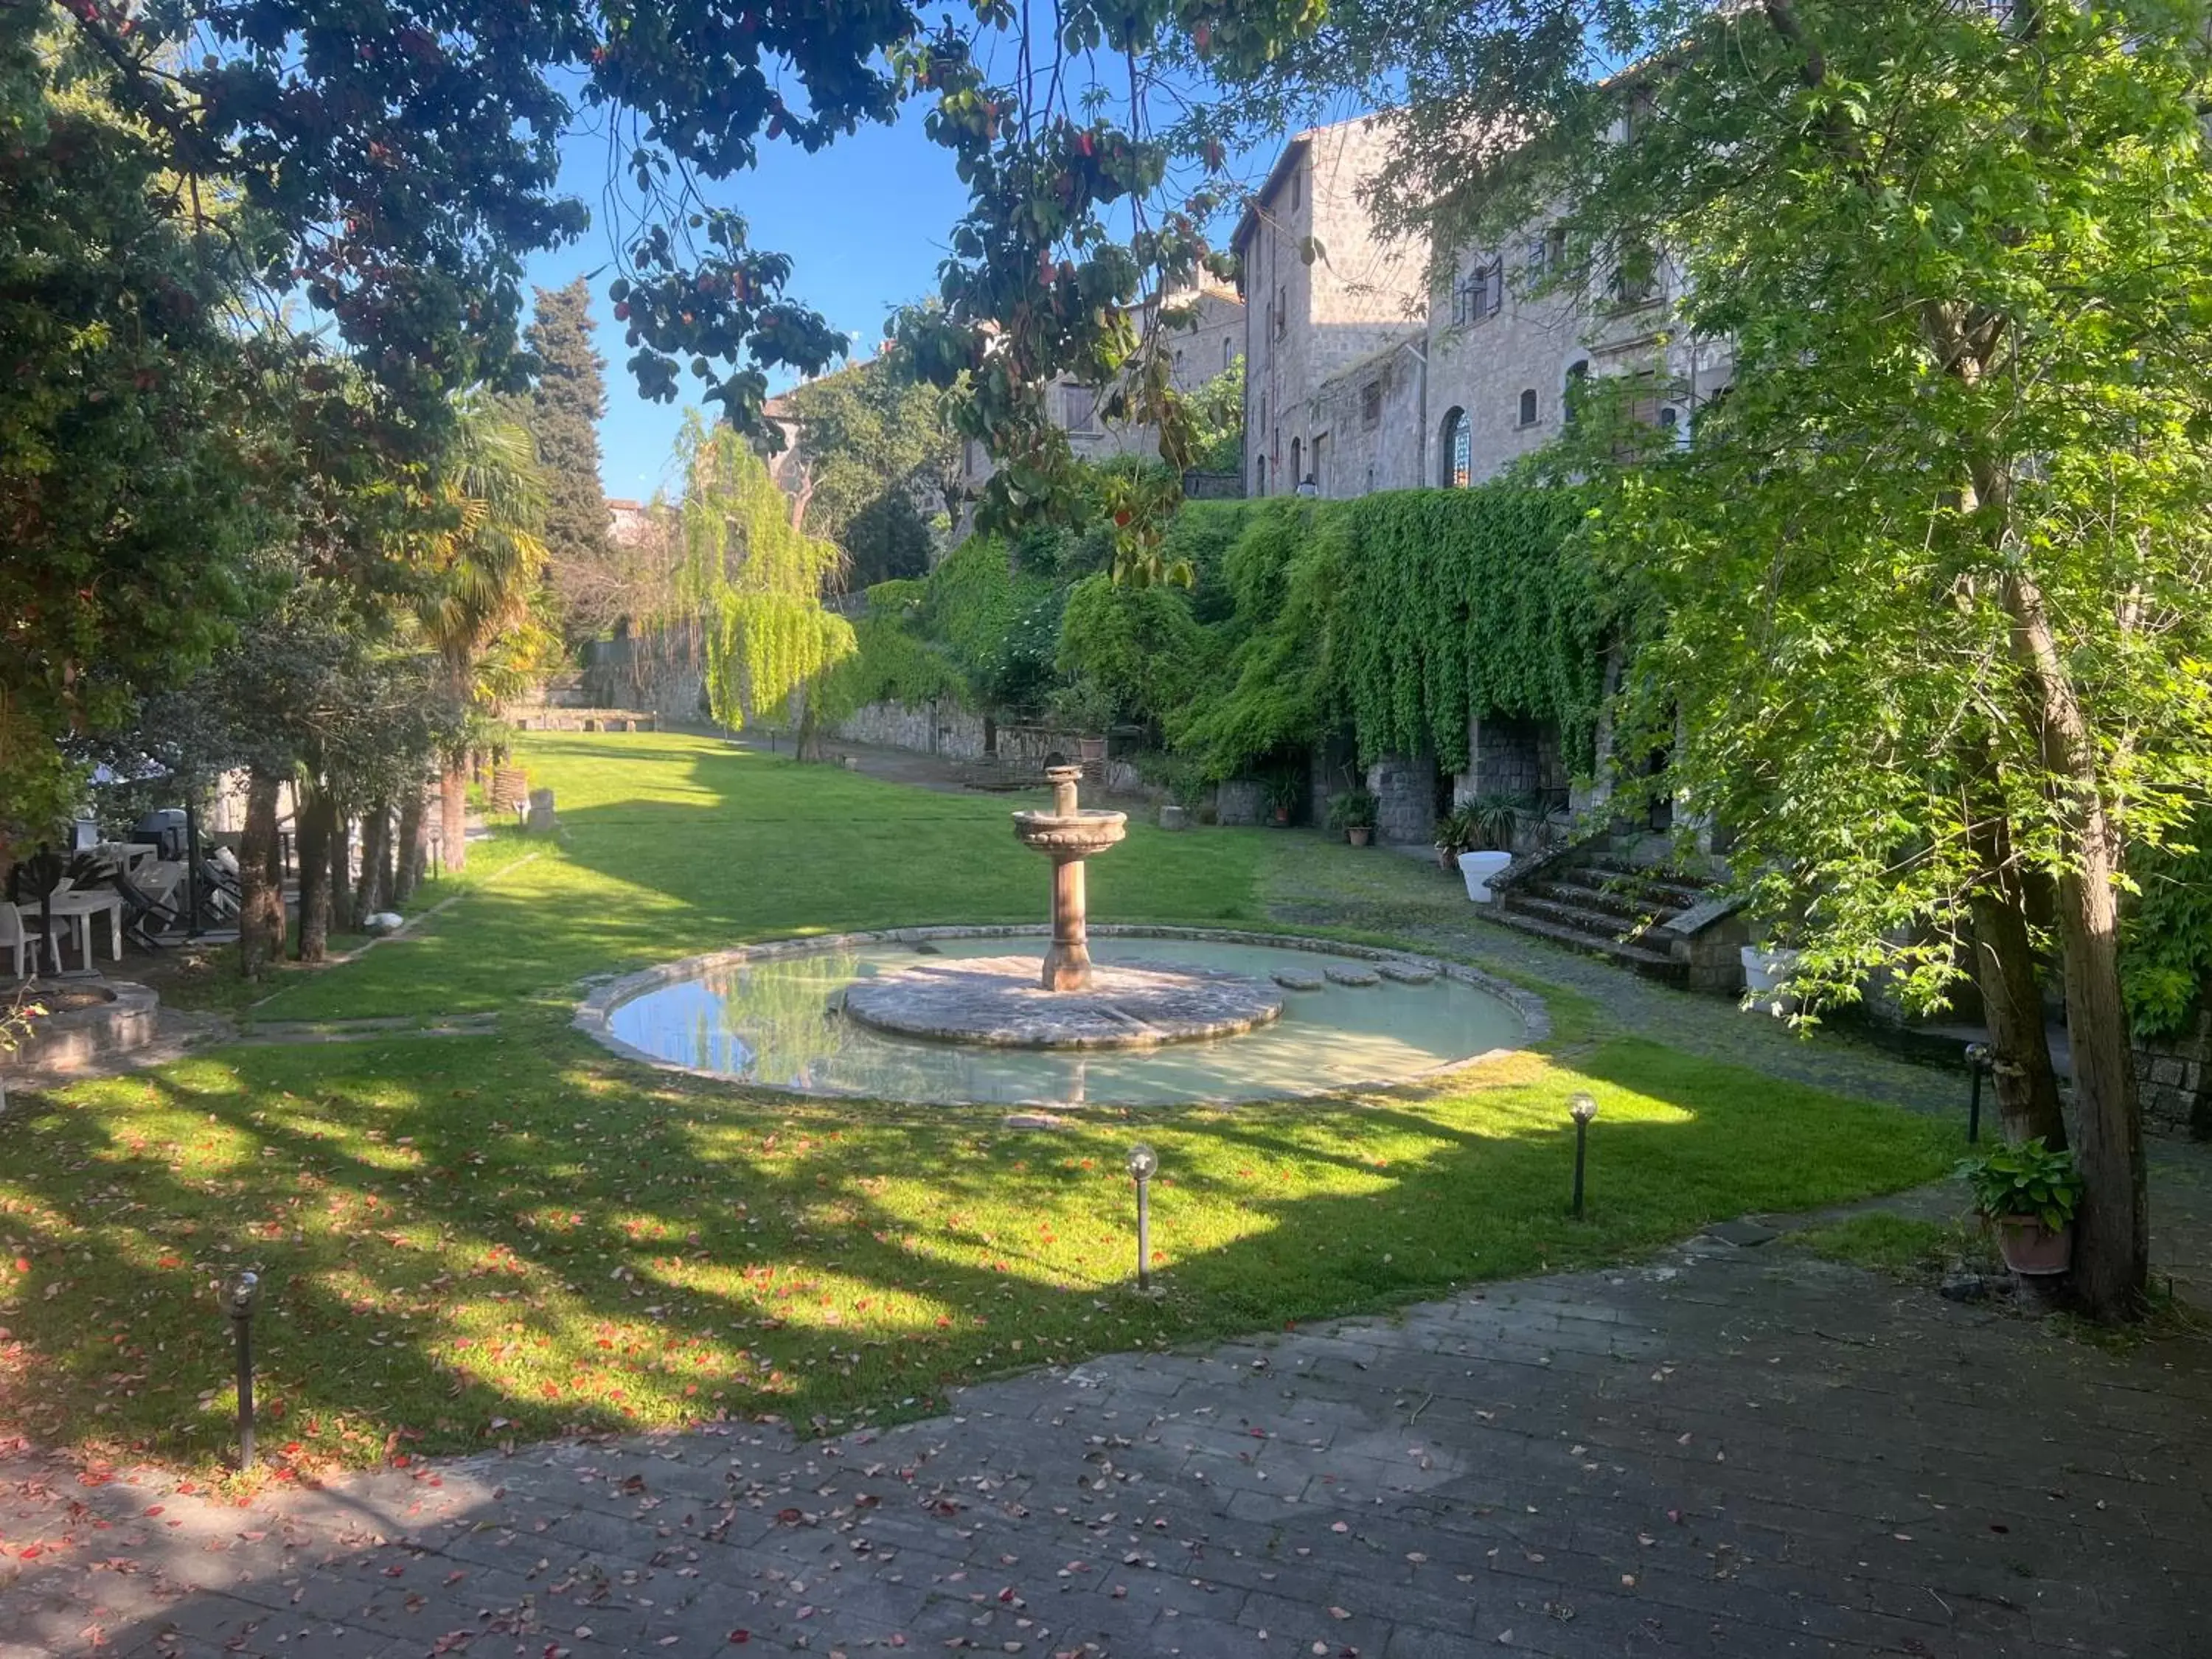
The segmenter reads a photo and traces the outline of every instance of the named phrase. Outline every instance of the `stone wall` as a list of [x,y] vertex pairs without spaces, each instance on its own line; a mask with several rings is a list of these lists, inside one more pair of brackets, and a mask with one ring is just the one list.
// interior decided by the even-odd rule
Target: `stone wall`
[[865,705],[836,727],[836,735],[848,741],[937,755],[956,759],[980,759],[988,752],[986,721],[983,717],[948,703],[915,706],[879,702]]
[[1423,374],[1416,329],[1406,339],[1361,361],[1323,384],[1315,395],[1311,414],[1318,495],[1329,499],[1352,498],[1380,490],[1416,488],[1422,483],[1419,435],[1425,423]]
[[1432,757],[1386,757],[1369,768],[1368,787],[1377,798],[1376,839],[1389,844],[1426,844],[1435,841],[1435,765]]
[[2152,1127],[2187,1133],[2199,1139],[2212,1139],[2212,993],[2209,993],[2188,1026],[2176,1036],[2151,1042],[2138,1041],[2134,1052],[2136,1080],[2145,1120]]

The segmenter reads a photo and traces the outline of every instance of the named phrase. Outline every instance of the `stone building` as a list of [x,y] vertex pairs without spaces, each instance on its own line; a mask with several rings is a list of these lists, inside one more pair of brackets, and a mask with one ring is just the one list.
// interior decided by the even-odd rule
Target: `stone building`
[[[1231,367],[1244,347],[1244,303],[1234,289],[1211,283],[1132,311],[1142,334],[1164,328],[1160,345],[1170,353],[1170,379],[1178,392],[1194,392]],[[1158,459],[1159,434],[1153,424],[1109,419],[1103,411],[1109,392],[1061,375],[1046,390],[1049,417],[1066,432],[1072,453],[1079,460],[1098,462],[1124,456]],[[963,441],[961,483],[971,498],[980,492],[996,468],[983,443],[970,438]],[[1160,321],[1164,311],[1172,320]]]
[[[1364,118],[1299,133],[1291,139],[1243,216],[1233,236],[1246,299],[1246,490],[1251,495],[1290,494],[1322,472],[1342,473],[1329,452],[1339,430],[1317,423],[1316,396],[1332,378],[1400,344],[1416,332],[1425,306],[1425,250],[1382,238],[1358,195],[1383,159],[1385,136]],[[1364,462],[1352,475],[1364,481]]]

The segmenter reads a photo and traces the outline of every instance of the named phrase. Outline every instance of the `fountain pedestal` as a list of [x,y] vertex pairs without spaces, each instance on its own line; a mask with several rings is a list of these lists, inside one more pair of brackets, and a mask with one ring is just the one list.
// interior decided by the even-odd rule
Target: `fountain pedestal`
[[1053,860],[1052,942],[1043,959],[1041,984],[1048,992],[1083,992],[1092,987],[1092,965],[1087,946],[1086,896],[1084,866],[1086,859],[1121,842],[1126,832],[1126,814],[1080,809],[1077,801],[1081,768],[1066,764],[1046,769],[1055,795],[1050,811],[1022,811],[1013,814],[1015,833],[1023,843]]

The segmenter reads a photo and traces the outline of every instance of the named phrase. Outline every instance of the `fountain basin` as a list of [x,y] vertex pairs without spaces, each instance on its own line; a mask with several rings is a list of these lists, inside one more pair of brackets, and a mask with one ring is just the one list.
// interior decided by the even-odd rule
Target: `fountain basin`
[[[1113,1049],[1052,1050],[921,1038],[872,1028],[844,1006],[855,986],[925,963],[1033,952],[1049,941],[1041,927],[925,927],[771,941],[665,963],[599,984],[578,1007],[576,1026],[622,1056],[663,1069],[802,1095],[933,1103],[1037,1107],[1216,1104],[1323,1096],[1423,1083],[1549,1034],[1540,998],[1463,965],[1356,945],[1221,929],[1124,927],[1101,930],[1098,969],[1149,964],[1297,981],[1311,988],[1284,995],[1281,1016],[1238,1036]],[[1434,975],[1427,983],[1347,988],[1325,975],[1329,964],[1416,967]]]
[[1094,964],[1087,988],[1067,992],[1048,990],[1039,983],[1039,958],[1029,955],[931,960],[856,981],[845,992],[841,1008],[848,1018],[878,1030],[927,1039],[1009,1048],[1056,1049],[1135,1048],[1238,1036],[1281,1017],[1283,997],[1273,984],[1245,975],[1159,963]]

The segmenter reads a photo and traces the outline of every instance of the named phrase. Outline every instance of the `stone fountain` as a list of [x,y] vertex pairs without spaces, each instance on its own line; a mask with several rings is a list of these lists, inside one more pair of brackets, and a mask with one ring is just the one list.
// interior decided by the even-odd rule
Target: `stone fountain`
[[1279,987],[1245,975],[1166,963],[1125,963],[1094,967],[1088,948],[1085,861],[1122,841],[1127,824],[1123,812],[1081,809],[1077,799],[1081,768],[1070,765],[1047,769],[1054,798],[1050,810],[1016,811],[1012,825],[1019,841],[1052,860],[1052,936],[1043,957],[1010,956],[927,962],[858,981],[847,990],[838,1007],[847,1018],[881,1031],[992,1047],[1079,1049],[1135,1048],[1236,1036],[1279,1018],[1283,1004]]
[[1041,984],[1044,990],[1057,993],[1089,991],[1093,986],[1093,969],[1088,949],[1085,866],[1088,858],[1117,845],[1127,833],[1125,813],[1079,808],[1079,765],[1048,767],[1045,775],[1054,791],[1054,805],[1049,811],[1023,811],[1013,814],[1014,832],[1024,845],[1052,859],[1052,943],[1043,959]]

